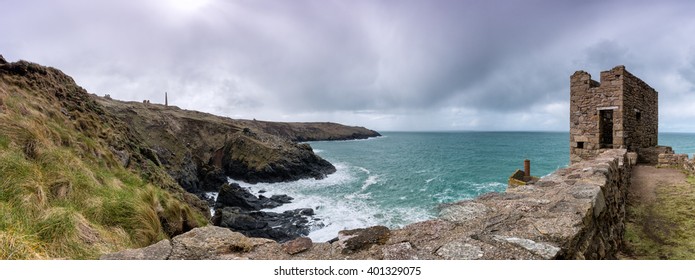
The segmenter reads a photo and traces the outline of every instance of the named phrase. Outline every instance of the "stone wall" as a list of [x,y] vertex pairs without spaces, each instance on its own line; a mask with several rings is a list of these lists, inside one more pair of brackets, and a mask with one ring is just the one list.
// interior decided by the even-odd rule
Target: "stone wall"
[[[656,146],[658,142],[658,95],[656,91],[644,82],[627,71],[624,66],[617,66],[610,70],[601,72],[600,83],[591,79],[591,75],[583,71],[577,71],[570,78],[570,162],[577,162],[581,160],[590,159],[608,149],[615,148],[626,149],[630,151],[636,151],[640,148]],[[600,111],[612,111],[612,143],[602,143],[601,138],[602,129]]]
[[682,168],[692,174],[695,173],[695,155],[693,159],[689,159],[688,155],[686,154],[663,153],[658,155],[658,167],[671,167]]
[[440,209],[439,218],[409,225],[401,229],[390,230],[380,226],[364,229],[340,231],[336,242],[329,243],[314,243],[304,238],[281,244],[267,239],[249,238],[224,228],[212,227],[199,228],[176,237],[172,241],[163,242],[144,249],[133,250],[102,256],[106,259],[351,259],[615,259],[621,244],[624,231],[625,203],[631,168],[637,156],[623,149],[611,149],[599,155],[594,159],[577,163],[542,178],[537,183],[508,188],[507,192],[486,194],[476,199],[443,205]]

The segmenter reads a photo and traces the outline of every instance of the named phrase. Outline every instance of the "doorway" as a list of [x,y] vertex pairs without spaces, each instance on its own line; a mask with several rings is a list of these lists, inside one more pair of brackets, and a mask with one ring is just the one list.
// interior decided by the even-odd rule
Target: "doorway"
[[599,110],[599,140],[600,148],[613,148],[613,124],[614,122],[613,117],[614,113],[612,109],[610,110]]

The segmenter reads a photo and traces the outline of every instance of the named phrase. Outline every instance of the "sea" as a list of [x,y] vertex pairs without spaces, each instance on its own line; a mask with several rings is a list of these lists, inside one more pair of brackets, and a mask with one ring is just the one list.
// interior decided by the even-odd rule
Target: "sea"
[[[523,169],[523,160],[530,159],[532,175],[542,177],[568,165],[569,159],[569,134],[565,132],[383,132],[383,136],[364,140],[308,142],[316,153],[333,164],[338,171],[321,180],[309,179],[286,183],[254,184],[231,180],[247,188],[256,195],[286,194],[294,198],[293,202],[268,211],[280,212],[298,208],[312,208],[316,212],[309,237],[318,242],[327,241],[336,237],[339,230],[381,225],[395,228],[436,217],[440,204],[471,199],[486,193],[505,191],[508,177],[518,169]],[[677,153],[695,154],[695,134],[679,133],[660,133],[659,144],[673,147]]]

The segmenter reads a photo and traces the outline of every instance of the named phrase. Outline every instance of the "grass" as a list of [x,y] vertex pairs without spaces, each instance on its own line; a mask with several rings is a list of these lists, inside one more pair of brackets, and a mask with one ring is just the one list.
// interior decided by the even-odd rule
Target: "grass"
[[[19,79],[0,75],[0,100],[3,100],[0,116],[0,259],[95,259],[105,253],[152,244],[182,230],[185,220],[200,225],[206,224],[206,219],[183,202],[181,195],[170,191],[175,184],[161,168],[149,166],[146,171],[121,167],[112,155],[107,142],[117,142],[126,138],[108,122],[100,123],[98,114],[84,109],[71,111],[69,116],[56,109],[61,107],[50,93],[51,89],[43,91],[23,85]],[[157,184],[150,181],[150,177],[158,178]]]
[[627,209],[628,221],[626,225],[625,242],[625,251],[632,257],[638,259],[674,259],[691,260],[695,258],[695,179],[692,175],[687,178],[687,184],[676,186],[665,186],[656,188],[656,200],[652,203],[637,205],[630,205]]

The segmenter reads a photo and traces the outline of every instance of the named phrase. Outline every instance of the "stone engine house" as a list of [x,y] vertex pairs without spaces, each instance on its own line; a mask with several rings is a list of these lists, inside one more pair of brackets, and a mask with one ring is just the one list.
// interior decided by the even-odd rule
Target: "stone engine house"
[[628,72],[624,66],[617,66],[610,70],[601,72],[600,77],[600,83],[591,79],[591,75],[584,71],[577,71],[570,77],[570,161],[574,163],[583,160],[592,159],[607,149],[620,148],[636,152],[643,148],[655,147],[658,142],[658,92],[640,79]]

